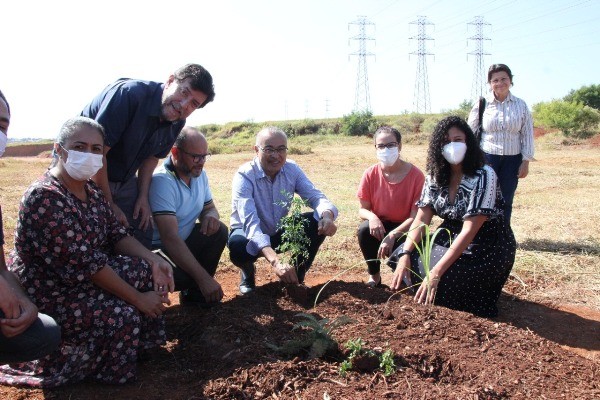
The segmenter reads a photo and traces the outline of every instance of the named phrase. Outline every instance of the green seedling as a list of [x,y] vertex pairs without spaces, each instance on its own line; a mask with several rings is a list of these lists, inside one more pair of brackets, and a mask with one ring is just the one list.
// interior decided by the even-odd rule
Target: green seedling
[[287,192],[282,191],[282,195],[286,197],[287,200],[275,204],[284,207],[291,204],[289,213],[279,221],[278,226],[283,232],[280,245],[275,249],[280,252],[286,254],[285,262],[297,268],[300,261],[309,257],[308,249],[310,241],[306,233],[305,229],[309,222],[302,214],[302,208],[308,206],[306,201]]
[[273,350],[289,357],[307,353],[309,358],[319,358],[324,356],[329,352],[335,352],[338,348],[338,343],[332,336],[332,331],[341,326],[355,321],[348,317],[343,315],[331,320],[326,318],[319,320],[312,314],[304,313],[300,313],[295,316],[304,319],[292,326],[292,331],[302,329],[303,333],[299,339],[293,339],[286,342],[281,346],[277,346],[269,343],[265,344]]
[[379,368],[381,368],[385,376],[389,376],[396,371],[396,366],[394,360],[394,353],[389,349],[382,353],[378,354],[372,350],[364,348],[365,342],[360,338],[349,340],[345,343],[345,347],[349,350],[348,358],[340,364],[339,375],[345,377],[348,371],[352,370],[354,367],[353,361],[359,357],[376,357],[379,362]]

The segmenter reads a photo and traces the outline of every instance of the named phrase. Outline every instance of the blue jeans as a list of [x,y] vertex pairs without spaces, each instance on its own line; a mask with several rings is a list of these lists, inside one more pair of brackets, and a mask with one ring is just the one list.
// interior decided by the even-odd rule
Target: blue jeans
[[[305,259],[301,257],[296,266],[295,264],[299,281],[303,282],[306,273],[312,264],[319,248],[325,239],[325,235],[318,235],[318,221],[314,220],[313,212],[307,212],[302,214],[309,222],[305,228],[305,232],[310,242],[308,250],[308,258]],[[240,268],[244,268],[258,259],[258,256],[254,256],[248,253],[246,248],[249,241],[246,237],[242,229],[236,229],[231,231],[228,242],[228,246],[230,253],[230,257],[233,264]],[[274,235],[270,236],[271,246],[275,251],[281,243],[282,230],[278,230]]]
[[518,175],[519,168],[522,162],[522,155],[495,155],[484,153],[486,161],[494,170],[497,174],[501,190],[505,203],[505,209],[504,211],[505,221],[509,227],[511,218],[513,201],[519,180]]
[[[19,335],[9,338],[5,337],[0,331],[0,364],[23,362],[39,359],[51,353],[58,348],[61,342],[61,332],[59,327],[52,317],[38,312],[38,317],[28,329]],[[4,313],[0,310],[0,318],[4,318]]]

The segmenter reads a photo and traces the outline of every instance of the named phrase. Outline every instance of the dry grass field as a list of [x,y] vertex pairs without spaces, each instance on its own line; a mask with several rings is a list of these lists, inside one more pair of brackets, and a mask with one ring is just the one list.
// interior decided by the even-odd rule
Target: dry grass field
[[[600,169],[600,151],[598,147],[585,145],[569,146],[562,145],[560,136],[547,135],[537,140],[536,162],[531,163],[529,177],[520,181],[514,203],[513,229],[519,245],[509,289],[520,298],[550,304],[572,304],[600,310],[600,225],[600,181],[597,174]],[[355,230],[358,224],[356,189],[364,169],[376,161],[370,139],[341,137],[321,141],[316,137],[300,137],[290,141],[290,145],[312,150],[309,154],[288,156],[299,163],[316,185],[324,191],[340,210],[338,233],[326,242],[317,260],[318,264],[327,265],[332,275],[362,259],[355,238]],[[7,252],[11,249],[20,197],[30,183],[46,170],[49,159],[32,157],[9,158],[0,159],[0,204],[2,205]],[[250,146],[247,152],[214,155],[205,165],[217,206],[226,224],[231,208],[230,185],[232,177],[238,166],[253,156]],[[401,156],[424,170],[426,145],[405,143]],[[226,250],[222,258],[222,267],[231,268]]]
[[[362,282],[367,276],[354,233],[359,222],[356,189],[364,169],[375,162],[371,139],[315,136],[290,139],[290,146],[300,150],[289,156],[300,164],[312,180],[340,209],[338,234],[326,240],[307,278],[307,285],[316,290],[338,273],[342,274],[329,287],[318,306],[308,312],[331,320],[345,314],[357,319],[355,323],[342,328],[335,335],[340,344],[358,336],[377,348],[390,348],[395,352],[399,370],[387,378],[377,371],[354,372],[344,379],[338,375],[339,361],[279,357],[265,346],[265,341],[280,343],[288,338],[298,312],[307,310],[285,296],[272,273],[259,260],[257,297],[251,302],[237,295],[238,272],[224,251],[216,277],[226,291],[222,305],[208,310],[180,306],[175,293],[169,296],[174,303],[166,313],[168,340],[150,362],[140,364],[138,381],[129,385],[109,386],[86,381],[51,390],[0,386],[0,399],[171,399],[294,398],[314,399],[433,398],[598,398],[600,343],[600,218],[599,147],[588,144],[565,145],[561,136],[547,135],[536,140],[536,161],[530,165],[530,175],[520,182],[513,209],[513,228],[519,245],[512,276],[499,303],[500,316],[492,321],[441,308],[425,310],[415,306],[409,296],[398,296],[390,303],[390,289],[367,289]],[[45,171],[50,159],[41,157],[10,157],[0,159],[0,192],[7,251],[12,247],[20,197],[30,183]],[[230,182],[238,166],[254,156],[249,145],[247,151],[214,155],[206,165],[215,201],[226,224],[231,208]],[[407,142],[401,156],[424,170],[426,145]],[[391,271],[384,268],[384,284],[391,280]]]

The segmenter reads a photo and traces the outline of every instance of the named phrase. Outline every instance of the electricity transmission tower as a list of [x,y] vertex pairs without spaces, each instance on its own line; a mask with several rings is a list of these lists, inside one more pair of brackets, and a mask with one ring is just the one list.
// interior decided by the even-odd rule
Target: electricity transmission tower
[[413,104],[417,113],[430,113],[430,101],[428,79],[427,73],[426,56],[433,54],[426,51],[426,40],[434,40],[426,35],[426,25],[434,25],[423,16],[418,16],[417,20],[409,23],[412,24],[416,24],[418,32],[416,37],[411,37],[408,39],[417,39],[417,51],[410,53],[418,56],[417,70],[415,84],[415,88]]
[[371,110],[368,79],[367,70],[367,57],[374,54],[366,51],[366,40],[373,40],[375,39],[367,36],[366,29],[368,25],[375,25],[375,24],[367,20],[365,16],[358,16],[358,19],[348,24],[350,30],[350,25],[359,25],[359,34],[350,38],[353,40],[358,40],[358,51],[350,54],[351,55],[358,55],[358,62],[356,88],[354,111],[370,112]]
[[484,53],[484,40],[491,40],[484,36],[483,30],[485,25],[491,25],[485,22],[482,16],[477,16],[467,25],[475,25],[475,34],[467,39],[469,40],[475,40],[476,43],[474,51],[469,52],[467,56],[472,55],[476,55],[472,85],[471,98],[475,99],[483,95],[486,89],[487,74],[485,70],[484,61],[484,55],[490,55],[490,53]]

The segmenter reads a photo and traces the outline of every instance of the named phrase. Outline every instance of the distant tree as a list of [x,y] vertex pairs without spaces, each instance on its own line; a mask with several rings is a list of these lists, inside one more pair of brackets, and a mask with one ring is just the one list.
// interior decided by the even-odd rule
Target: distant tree
[[473,107],[475,105],[474,104],[473,100],[464,99],[459,105],[459,110],[463,111],[464,112],[468,115]]
[[352,136],[368,135],[368,134],[376,129],[377,122],[373,115],[370,111],[354,111],[348,115],[344,115],[342,121],[342,126],[341,130],[344,134]]
[[549,128],[555,128],[560,130],[566,136],[571,136],[580,138],[584,138],[592,136],[598,132],[598,125],[600,122],[600,112],[593,108],[586,106],[579,102],[571,102],[559,100],[555,100],[547,103],[538,103],[533,106],[533,113],[536,124]]
[[571,90],[568,95],[564,97],[564,100],[570,102],[578,102],[582,103],[587,106],[600,110],[600,84],[595,84],[587,86],[584,86],[579,89],[575,90]]

